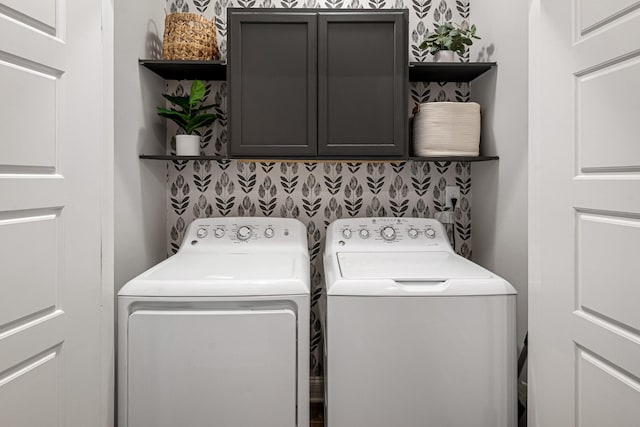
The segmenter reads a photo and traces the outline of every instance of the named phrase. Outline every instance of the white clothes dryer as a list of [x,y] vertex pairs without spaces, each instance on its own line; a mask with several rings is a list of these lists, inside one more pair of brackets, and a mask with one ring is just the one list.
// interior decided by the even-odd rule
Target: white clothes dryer
[[516,427],[517,410],[515,290],[508,282],[453,252],[442,224],[431,219],[393,218],[338,219],[328,227],[324,257],[326,292],[325,322],[326,416],[328,427],[425,427]]
[[195,220],[188,229],[179,252],[127,283],[118,294],[118,427],[207,427],[214,426],[237,427],[259,426],[280,427],[308,426],[309,412],[309,260],[306,229],[302,223],[293,219],[271,218],[210,218]]

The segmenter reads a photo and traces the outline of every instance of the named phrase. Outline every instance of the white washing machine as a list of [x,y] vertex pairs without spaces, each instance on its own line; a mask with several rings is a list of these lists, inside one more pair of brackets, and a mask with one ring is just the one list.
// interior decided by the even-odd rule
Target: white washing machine
[[328,227],[324,257],[326,288],[325,326],[326,412],[327,427],[515,427],[517,414],[516,367],[515,290],[509,283],[487,270],[455,254],[440,223],[430,219],[390,218],[339,219]]
[[127,283],[118,294],[118,427],[209,427],[213,426],[236,427],[262,426],[277,427],[308,426],[309,412],[309,259],[305,226],[297,220],[276,218],[211,218],[195,220],[188,229],[178,253]]

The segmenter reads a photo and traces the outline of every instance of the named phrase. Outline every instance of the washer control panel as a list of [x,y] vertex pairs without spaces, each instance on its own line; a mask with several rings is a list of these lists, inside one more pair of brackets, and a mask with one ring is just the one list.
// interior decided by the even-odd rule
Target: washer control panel
[[243,217],[239,218],[209,218],[197,219],[190,225],[185,234],[182,247],[186,246],[194,248],[211,247],[225,247],[229,245],[242,245],[248,247],[256,247],[267,245],[277,251],[279,245],[287,246],[293,244],[298,244],[307,248],[307,235],[305,226],[299,220],[287,218],[260,218]]
[[327,231],[327,247],[334,245],[342,251],[346,249],[353,250],[368,250],[378,248],[382,250],[388,250],[392,247],[397,250],[408,251],[419,249],[432,248],[436,250],[448,250],[450,247],[446,231],[443,225],[435,219],[419,218],[353,218],[337,220],[330,225]]

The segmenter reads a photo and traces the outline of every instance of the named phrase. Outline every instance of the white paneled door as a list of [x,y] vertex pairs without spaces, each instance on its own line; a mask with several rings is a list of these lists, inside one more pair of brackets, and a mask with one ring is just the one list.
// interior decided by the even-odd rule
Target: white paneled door
[[0,0],[0,427],[95,427],[100,426],[103,394],[101,362],[101,180],[103,169],[103,63],[101,24],[102,0]]
[[629,0],[531,0],[530,41],[531,52],[530,191],[530,311],[529,424],[540,427],[621,427],[640,426],[640,2]]

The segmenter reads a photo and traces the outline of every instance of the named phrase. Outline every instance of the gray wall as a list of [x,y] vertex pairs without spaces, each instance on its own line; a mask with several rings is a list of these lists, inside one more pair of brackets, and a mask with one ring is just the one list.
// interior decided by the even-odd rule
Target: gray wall
[[498,62],[498,68],[471,83],[471,98],[482,105],[483,113],[482,151],[486,154],[496,154],[500,156],[499,163],[473,164],[472,171],[474,189],[472,198],[473,218],[474,260],[501,275],[512,283],[518,291],[518,338],[521,343],[527,328],[527,237],[528,87],[528,5],[526,1],[503,0],[473,0],[473,21],[478,27],[482,39],[473,47],[470,60],[475,61],[489,60]]
[[165,257],[166,251],[166,163],[147,161],[137,158],[140,153],[163,153],[165,149],[165,123],[155,114],[155,106],[162,103],[161,94],[165,86],[165,81],[137,65],[138,58],[150,58],[158,55],[164,24],[163,3],[153,0],[118,0],[115,4],[114,88],[115,92],[115,150],[114,154],[115,168],[115,283],[116,291],[128,280]]

